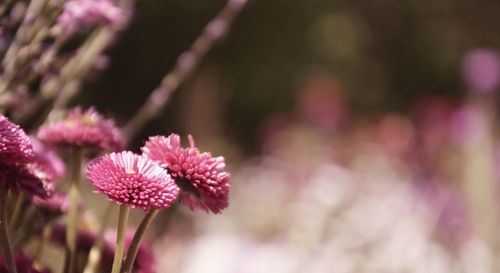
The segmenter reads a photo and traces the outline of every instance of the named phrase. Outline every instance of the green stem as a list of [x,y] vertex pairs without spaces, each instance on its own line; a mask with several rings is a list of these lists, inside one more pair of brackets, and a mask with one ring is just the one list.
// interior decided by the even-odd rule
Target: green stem
[[16,235],[12,236],[12,243],[13,249],[20,249],[24,243],[28,241],[32,234],[32,232],[35,226],[34,224],[36,211],[35,210],[33,206],[29,206],[25,211],[23,214],[22,221],[18,228],[16,230]]
[[102,247],[104,239],[104,234],[109,222],[111,212],[114,204],[110,202],[102,220],[101,225],[99,232],[97,241],[91,249],[89,253],[87,263],[84,269],[83,273],[95,273],[97,266],[101,260],[102,252]]
[[78,218],[79,189],[81,177],[81,167],[83,159],[83,149],[79,147],[74,147],[72,151],[72,164],[71,168],[72,176],[69,192],[70,203],[68,213],[67,223],[66,244],[67,248],[66,248],[69,265],[68,264],[67,271],[69,273],[74,273],[76,264],[76,238]]
[[151,209],[146,215],[141,222],[135,233],[131,243],[124,262],[122,273],[131,273],[135,259],[137,255],[141,240],[146,231],[160,211],[156,209]]
[[0,237],[2,244],[3,249],[6,260],[8,271],[10,273],[17,273],[17,271],[13,254],[12,247],[9,237],[8,233],[7,220],[7,198],[8,192],[5,190],[0,190]]
[[9,224],[9,228],[12,232],[16,226],[20,216],[22,207],[24,203],[25,197],[23,193],[21,192],[19,192],[17,196],[16,196],[14,208],[13,212],[10,218]]
[[117,234],[115,255],[114,257],[112,269],[112,273],[120,273],[123,257],[124,250],[125,236],[130,208],[128,205],[125,204],[120,206],[119,218]]

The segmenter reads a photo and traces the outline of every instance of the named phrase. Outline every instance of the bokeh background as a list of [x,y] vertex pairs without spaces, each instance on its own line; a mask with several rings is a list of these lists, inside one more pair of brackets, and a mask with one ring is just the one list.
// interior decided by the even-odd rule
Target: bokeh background
[[[500,2],[493,0],[352,1],[304,0],[251,0],[233,25],[230,34],[211,51],[190,79],[177,90],[162,114],[143,129],[130,146],[136,150],[150,134],[192,133],[202,148],[224,156],[233,177],[230,208],[221,215],[213,217],[181,209],[162,217],[150,238],[156,247],[158,272],[498,272],[498,181],[497,106],[500,63],[497,51],[500,47]],[[179,54],[188,48],[206,24],[224,5],[224,1],[139,0],[131,24],[109,50],[109,66],[87,82],[75,103],[95,106],[124,124],[174,64]]]

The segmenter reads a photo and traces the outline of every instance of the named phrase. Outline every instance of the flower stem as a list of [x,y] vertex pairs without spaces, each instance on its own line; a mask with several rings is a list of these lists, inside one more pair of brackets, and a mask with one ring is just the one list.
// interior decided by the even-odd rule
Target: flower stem
[[16,226],[19,219],[24,202],[25,198],[24,194],[21,192],[19,192],[16,197],[15,200],[14,209],[12,214],[10,218],[9,224],[9,228],[11,231],[15,229]]
[[145,232],[151,224],[154,219],[158,214],[159,210],[155,209],[151,209],[146,215],[141,222],[135,233],[131,243],[124,262],[122,273],[130,273],[134,264],[140,244],[142,238]]
[[102,220],[99,232],[97,241],[91,249],[89,253],[87,263],[84,269],[83,273],[96,273],[96,268],[99,263],[101,259],[102,253],[102,248],[104,236],[105,231],[108,225],[111,212],[113,207],[113,203],[109,203]]
[[72,174],[71,183],[69,190],[69,195],[70,201],[68,213],[67,224],[66,242],[67,260],[69,263],[67,273],[74,273],[76,264],[76,237],[78,218],[79,187],[81,176],[81,167],[83,159],[83,149],[79,147],[74,147],[72,151],[72,163],[71,170]]
[[128,219],[130,208],[128,205],[121,205],[120,207],[118,227],[117,233],[115,254],[112,267],[112,273],[120,273],[123,258],[124,248],[125,235]]
[[51,232],[51,225],[47,224],[48,225],[44,226],[41,237],[36,248],[34,256],[35,263],[39,263],[39,261],[43,253],[44,248],[49,237]]
[[5,256],[8,270],[9,273],[17,273],[17,271],[13,254],[12,247],[9,237],[8,233],[7,220],[7,198],[8,192],[4,189],[0,191],[0,239],[2,242],[3,251]]

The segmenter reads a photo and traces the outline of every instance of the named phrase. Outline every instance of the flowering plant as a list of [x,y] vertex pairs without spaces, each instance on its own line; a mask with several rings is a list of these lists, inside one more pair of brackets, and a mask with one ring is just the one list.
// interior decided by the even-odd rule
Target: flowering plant
[[[89,74],[99,68],[99,59],[104,56],[104,51],[127,25],[133,13],[134,3],[128,0],[9,0],[0,2],[0,59],[0,126],[0,237],[1,245],[0,272],[18,273],[33,272],[51,272],[40,259],[49,246],[64,246],[64,258],[59,261],[64,273],[84,273],[110,272],[114,273],[153,272],[153,257],[147,244],[141,242],[144,234],[154,219],[162,210],[172,209],[177,201],[193,210],[199,209],[216,214],[227,207],[231,176],[225,170],[224,157],[214,157],[211,153],[198,151],[192,136],[188,135],[189,147],[182,148],[180,135],[152,136],[138,154],[127,150],[127,142],[151,119],[163,109],[171,93],[189,76],[205,53],[226,33],[232,21],[245,4],[245,0],[230,0],[219,14],[210,22],[191,48],[181,55],[174,69],[168,73],[135,115],[121,128],[111,119],[105,117],[92,107],[85,109],[79,106],[68,110],[68,106]],[[83,215],[91,213],[86,207],[86,198],[81,186],[84,175],[97,193],[105,195],[109,201],[109,208],[99,228],[92,228]],[[128,216],[131,208],[141,208],[146,214],[136,229],[128,229]],[[116,204],[120,208],[117,231],[107,231],[108,213]],[[69,154],[69,160],[64,160],[60,153]],[[36,132],[31,136],[25,132]]]

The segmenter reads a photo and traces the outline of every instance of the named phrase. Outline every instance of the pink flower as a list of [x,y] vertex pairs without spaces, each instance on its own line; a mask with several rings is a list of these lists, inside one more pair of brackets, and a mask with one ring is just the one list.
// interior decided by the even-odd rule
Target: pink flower
[[487,49],[475,49],[467,53],[463,60],[463,75],[467,85],[473,91],[485,93],[493,91],[500,86],[500,55],[493,50]]
[[123,24],[126,19],[125,12],[108,0],[72,0],[66,2],[64,5],[62,14],[58,17],[58,23],[67,31],[74,32],[84,30],[99,25],[103,25],[107,24],[120,26],[119,25]]
[[228,206],[228,197],[230,185],[230,174],[223,171],[225,164],[223,156],[213,157],[209,152],[202,153],[196,148],[192,137],[188,136],[190,144],[190,148],[182,148],[179,135],[173,134],[167,137],[161,136],[150,137],[142,149],[144,155],[159,162],[161,166],[167,169],[181,189],[181,202],[189,207],[193,210],[199,208],[208,212],[219,213]]
[[141,156],[127,151],[119,153],[112,153],[101,157],[90,162],[87,168],[87,177],[98,190],[97,192],[106,194],[110,200],[120,204],[126,204],[132,207],[140,207],[146,211],[152,208],[163,209],[172,205],[179,193],[179,189],[166,171],[153,161]]
[[8,164],[23,164],[31,161],[34,157],[32,146],[29,139],[23,130],[17,125],[11,122],[4,116],[0,114],[0,162]]
[[9,164],[0,163],[0,188],[6,188],[12,190],[20,190],[26,193],[30,196],[38,196],[42,198],[47,198],[52,194],[53,190],[53,185],[50,183],[44,183],[40,178],[35,175],[28,165],[16,164],[13,165]]
[[67,196],[59,193],[56,193],[46,199],[43,199],[35,196],[32,200],[33,205],[41,212],[47,217],[59,216],[67,212],[69,207],[69,200]]
[[113,120],[104,118],[93,108],[88,109],[87,111],[83,112],[81,107],[77,107],[71,111],[66,119],[58,122],[41,127],[38,133],[37,137],[41,140],[51,144],[58,145],[63,144],[84,147],[97,147],[105,150],[112,151],[122,150],[125,146],[123,138],[119,130],[115,125]]
[[34,156],[33,162],[28,165],[38,177],[47,183],[52,183],[59,179],[63,178],[65,174],[65,165],[57,153],[50,147],[40,141],[34,137],[30,137],[30,140],[33,146]]

